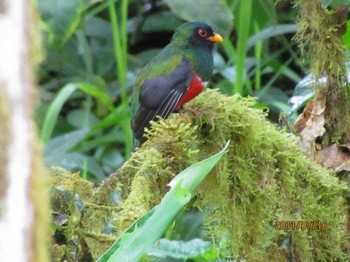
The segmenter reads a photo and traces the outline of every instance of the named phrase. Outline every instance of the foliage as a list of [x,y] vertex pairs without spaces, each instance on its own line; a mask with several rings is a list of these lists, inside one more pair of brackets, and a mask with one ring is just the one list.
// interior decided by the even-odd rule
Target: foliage
[[[300,64],[294,50],[296,45],[289,43],[285,35],[295,32],[296,28],[291,24],[283,24],[293,22],[293,12],[286,11],[286,16],[278,23],[277,9],[272,0],[258,1],[253,5],[247,1],[232,0],[228,1],[214,1],[208,0],[204,2],[178,0],[174,1],[152,1],[148,4],[129,0],[116,1],[112,0],[104,1],[80,0],[69,1],[47,0],[39,0],[38,3],[41,14],[45,40],[46,58],[39,70],[39,76],[41,99],[36,118],[46,147],[47,165],[58,165],[72,170],[83,169],[87,178],[99,182],[130,156],[131,145],[130,112],[129,104],[131,91],[140,68],[146,64],[169,40],[169,35],[177,26],[193,17],[191,13],[195,9],[198,17],[212,25],[214,29],[225,36],[224,46],[215,51],[215,73],[214,80],[223,93],[239,93],[259,96],[261,107],[269,106],[273,112],[289,111],[288,96],[274,86],[283,77],[296,84],[300,78],[290,64]],[[62,160],[62,154],[55,154],[50,143],[52,139],[66,141],[66,146],[60,152],[71,156]],[[151,40],[157,48],[149,48],[143,44],[149,36],[154,39],[153,34],[161,34],[157,41]],[[80,86],[75,92],[61,98],[64,89]],[[285,62],[281,59],[283,54],[290,52],[293,57]],[[81,129],[90,131],[78,138],[74,135]],[[247,19],[247,14],[241,14],[240,10],[257,14]],[[100,92],[89,92],[81,86],[87,86]],[[271,41],[277,42],[277,48],[270,48]],[[237,50],[234,43],[238,39]],[[77,138],[70,141],[70,137]]]
[[[345,54],[335,28],[332,7],[341,4],[348,4],[349,0],[322,0],[318,0],[316,9],[314,0],[296,1],[296,7],[304,3],[298,26],[298,38],[312,55],[300,58],[300,50],[292,35],[297,32],[296,11],[288,1],[261,0],[204,0],[155,0],[145,1],[111,0],[38,0],[46,54],[46,58],[39,69],[40,99],[36,119],[45,148],[45,159],[47,166],[60,166],[72,171],[74,175],[61,170],[52,171],[53,208],[56,244],[52,246],[53,257],[59,261],[64,257],[87,261],[96,259],[135,221],[159,203],[167,190],[166,184],[178,173],[187,167],[217,152],[225,141],[231,137],[229,152],[199,188],[189,209],[197,215],[184,211],[156,247],[148,251],[150,259],[176,258],[203,261],[206,256],[242,258],[247,260],[286,261],[288,257],[321,261],[347,260],[340,247],[344,240],[341,227],[344,221],[342,192],[345,188],[329,172],[308,161],[294,144],[294,138],[278,131],[263,119],[267,114],[252,108],[264,108],[271,120],[276,121],[280,112],[296,114],[316,92],[309,84],[315,79],[324,80],[335,78],[344,74]],[[170,119],[153,124],[153,130],[148,132],[149,141],[131,156],[130,106],[131,92],[139,70],[169,42],[172,32],[180,25],[194,17],[208,23],[226,38],[214,51],[215,70],[210,87],[219,88],[221,93],[230,95],[255,96],[257,100],[221,96],[215,91],[208,91],[189,106],[201,109],[197,117],[174,115]],[[275,231],[272,224],[277,220],[327,220],[329,227],[327,233],[316,231]],[[342,38],[349,49],[349,29]],[[95,190],[89,181],[103,184]],[[296,86],[290,105],[287,100]],[[188,220],[198,226],[188,228]],[[305,72],[311,63],[311,75]],[[203,242],[190,242],[197,237]],[[119,173],[105,178],[118,169]]]
[[[121,258],[127,261],[139,261],[145,253],[164,233],[174,221],[176,217],[180,212],[192,198],[193,192],[221,158],[223,155],[229,143],[227,143],[224,149],[220,152],[211,157],[193,165],[180,173],[169,182],[170,189],[165,195],[159,204],[139,219],[125,232],[119,238],[98,260],[98,262],[116,261]],[[157,224],[157,229],[153,228],[155,224]]]
[[160,239],[156,246],[149,250],[147,254],[152,258],[162,259],[171,258],[184,260],[201,261],[212,261],[216,259],[217,255],[210,242],[199,239],[193,239],[189,241],[180,241],[176,240]]

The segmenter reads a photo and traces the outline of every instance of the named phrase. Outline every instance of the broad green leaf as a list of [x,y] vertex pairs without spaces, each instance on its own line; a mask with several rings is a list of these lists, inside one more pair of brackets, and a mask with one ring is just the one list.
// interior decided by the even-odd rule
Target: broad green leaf
[[66,43],[78,27],[80,22],[82,13],[84,8],[83,0],[71,0],[67,1],[57,0],[39,0],[38,3],[39,10],[44,23],[44,29],[48,32],[49,38],[50,43],[56,46],[61,46]]
[[109,174],[114,172],[124,163],[125,159],[123,155],[117,150],[116,149],[112,149],[108,151],[101,156],[102,161],[102,165],[106,173]]
[[174,31],[179,26],[183,23],[182,21],[175,16],[173,12],[167,11],[162,11],[164,12],[159,12],[154,14],[150,16],[146,19],[144,25],[143,23],[142,31],[148,33],[153,32]]
[[[235,83],[233,93],[237,93],[243,95],[245,90],[244,88],[243,88],[246,76],[245,66],[245,62],[247,57],[247,41],[250,34],[250,29],[253,23],[252,22],[253,15],[252,11],[253,1],[251,0],[246,0],[244,1],[240,1],[239,14],[236,25],[237,31],[237,39],[238,37],[237,46],[237,54],[235,63],[236,75]],[[247,89],[249,93],[249,89],[247,88]]]
[[68,40],[73,34],[79,26],[81,21],[83,17],[83,11],[91,5],[102,0],[39,0],[38,3],[38,7],[41,17],[43,21],[42,25],[44,29],[48,34],[49,43],[56,47],[62,47]]
[[261,41],[280,35],[292,33],[295,33],[298,27],[294,24],[280,24],[278,25],[265,28],[252,36],[248,39],[247,44],[247,48],[249,49],[253,47],[257,42]]
[[85,20],[84,29],[85,34],[90,37],[94,37],[104,39],[112,39],[112,28],[110,23],[106,20],[96,16],[93,16],[88,19]]
[[116,128],[106,134],[102,135],[90,140],[88,140],[88,136],[85,137],[76,147],[72,148],[75,151],[83,151],[85,152],[93,149],[100,146],[107,146],[114,143],[122,143],[126,140],[125,139],[124,133],[119,129],[121,128]]
[[88,129],[84,128],[83,129],[77,130],[57,136],[49,140],[48,142],[45,146],[45,155],[50,155],[48,154],[55,155],[63,154],[66,152],[70,151],[70,149],[85,137],[88,132]]
[[170,239],[174,239],[179,240],[188,241],[195,238],[205,238],[206,231],[203,227],[204,213],[197,210],[193,210],[189,211],[185,210],[177,217],[172,229],[168,231],[166,237]]
[[148,255],[157,259],[164,259],[169,258],[185,260],[185,261],[190,259],[196,261],[214,261],[217,256],[215,251],[210,242],[199,239],[194,239],[187,241],[172,240],[164,239],[160,239],[158,243],[149,250],[147,252]]
[[278,88],[271,87],[269,88],[265,88],[258,91],[254,93],[254,97],[255,96],[259,97],[259,102],[266,103],[272,111],[277,112],[282,112],[280,111],[287,113],[290,111],[290,105],[288,105],[288,97],[282,90]]
[[104,129],[115,125],[126,120],[130,119],[131,115],[130,109],[127,107],[123,105],[122,105],[117,108],[112,110],[106,117],[94,125],[91,129],[88,135],[92,136]]
[[82,109],[76,109],[78,110],[73,110],[68,113],[67,118],[68,123],[77,128],[83,128],[85,127],[90,128],[95,125],[98,121],[98,119],[93,113],[93,112]]
[[63,106],[63,105],[74,92],[79,89],[89,95],[95,97],[107,105],[111,108],[113,107],[112,102],[108,95],[97,88],[88,84],[84,83],[69,83],[60,90],[56,97],[51,104],[46,114],[43,126],[41,133],[41,139],[45,144],[51,136],[59,114]]
[[193,191],[222,157],[230,142],[227,142],[226,146],[218,153],[186,169],[176,176],[169,184],[171,188],[161,201],[160,204],[147,213],[132,225],[98,260],[98,262],[107,262],[127,261],[132,262],[140,260],[148,249],[152,247],[155,242],[159,239],[173,222],[178,214],[191,199]]
[[179,17],[185,20],[190,21],[202,21],[207,23],[212,26],[214,30],[226,37],[228,36],[232,28],[233,24],[233,16],[229,8],[224,0],[219,0],[215,1],[209,0],[203,0],[199,1],[193,0],[164,0],[169,6],[172,11]]
[[256,21],[259,27],[260,28],[264,28],[268,26],[276,24],[277,18],[276,9],[274,0],[254,0],[253,8],[253,12],[254,16],[253,17],[254,21]]
[[71,152],[71,148],[75,145],[85,137],[88,131],[87,129],[83,129],[75,131],[59,136],[55,137],[48,142],[45,146],[44,156],[45,158],[45,163],[47,167],[58,166],[62,167],[69,170],[76,169],[82,169],[86,160],[87,163],[87,170],[98,178],[98,180],[102,180],[104,177],[104,173],[101,167],[94,158],[80,153]]

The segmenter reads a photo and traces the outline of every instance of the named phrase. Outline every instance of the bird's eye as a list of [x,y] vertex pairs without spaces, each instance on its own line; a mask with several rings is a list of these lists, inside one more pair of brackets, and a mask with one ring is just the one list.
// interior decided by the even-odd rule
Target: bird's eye
[[206,30],[202,28],[201,27],[198,31],[199,36],[200,36],[204,38],[205,38],[209,35],[208,34],[207,30]]

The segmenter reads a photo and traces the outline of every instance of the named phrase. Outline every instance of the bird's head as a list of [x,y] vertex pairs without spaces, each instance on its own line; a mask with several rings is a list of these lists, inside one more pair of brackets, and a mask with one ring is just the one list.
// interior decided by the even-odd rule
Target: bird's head
[[175,32],[172,38],[171,42],[177,45],[181,46],[185,46],[190,45],[198,47],[213,47],[214,42],[222,42],[223,38],[219,34],[215,33],[211,27],[208,24],[200,22],[188,22],[178,27]]

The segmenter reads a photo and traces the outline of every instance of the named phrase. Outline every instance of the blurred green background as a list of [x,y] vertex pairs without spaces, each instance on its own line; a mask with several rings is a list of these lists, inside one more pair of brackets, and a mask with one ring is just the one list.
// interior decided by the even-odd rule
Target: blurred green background
[[[59,166],[71,170],[80,170],[83,177],[98,183],[119,167],[130,155],[131,148],[130,111],[129,104],[134,83],[140,69],[156,55],[169,41],[175,29],[185,21],[204,21],[225,37],[224,43],[218,46],[214,53],[215,69],[209,88],[219,88],[222,93],[257,97],[257,106],[269,111],[269,120],[277,122],[281,111],[295,119],[296,112],[313,94],[309,86],[313,75],[307,75],[308,61],[301,58],[300,51],[293,37],[296,30],[297,10],[293,9],[291,1],[281,1],[277,4],[272,0],[200,0],[146,0],[140,1],[116,0],[38,0],[45,53],[45,58],[39,69],[40,99],[36,115],[36,119],[45,148],[45,159],[47,166]],[[295,90],[292,104],[287,102]],[[325,1],[325,5],[329,5],[331,1]]]

